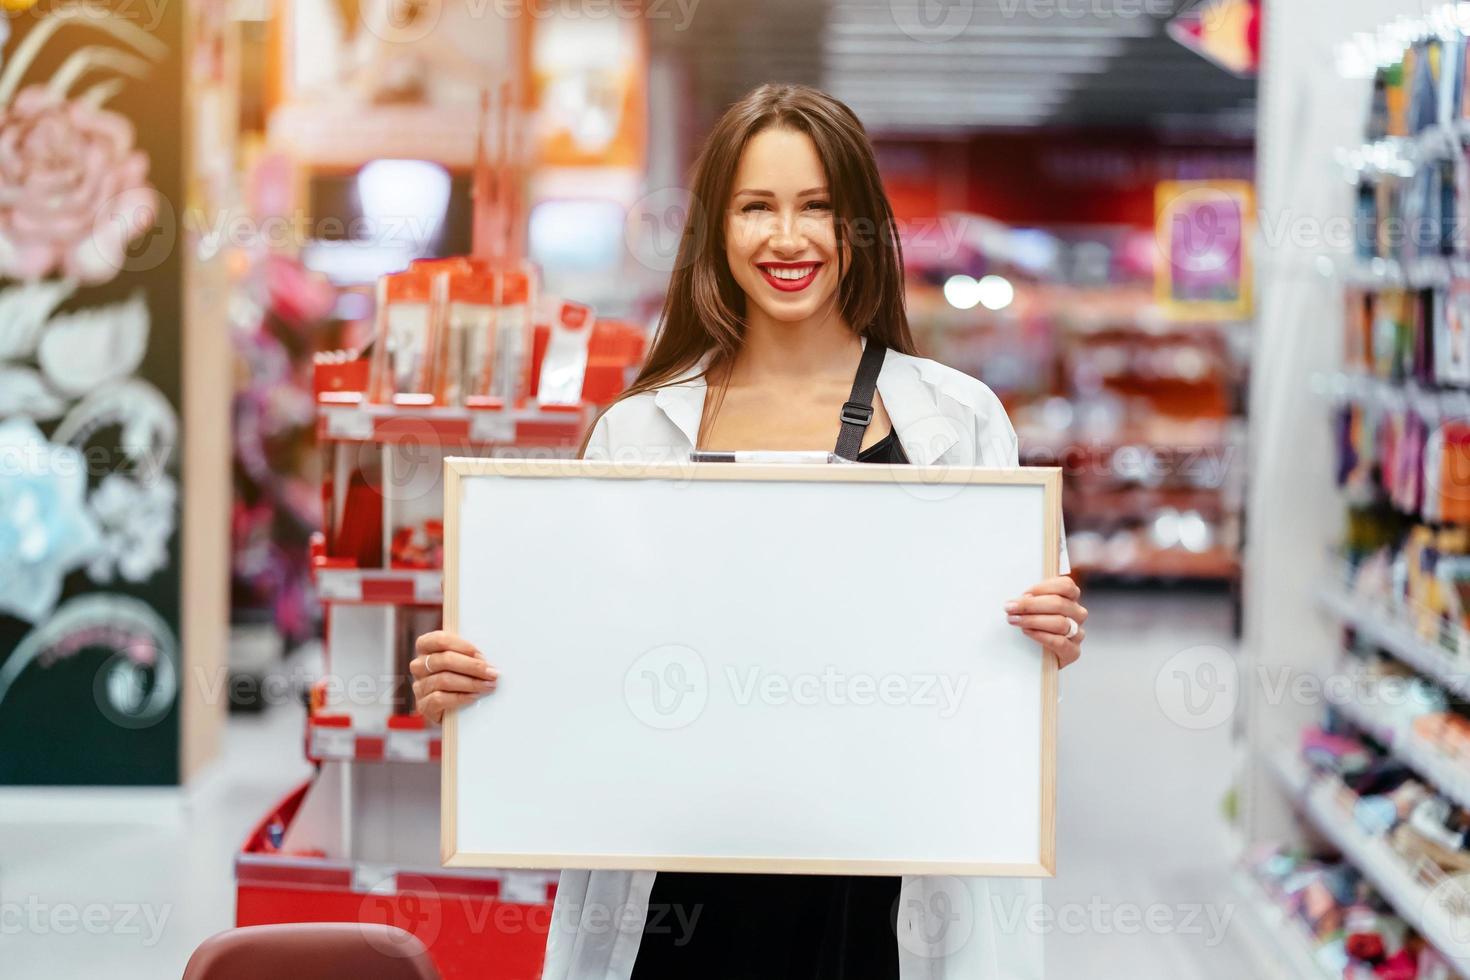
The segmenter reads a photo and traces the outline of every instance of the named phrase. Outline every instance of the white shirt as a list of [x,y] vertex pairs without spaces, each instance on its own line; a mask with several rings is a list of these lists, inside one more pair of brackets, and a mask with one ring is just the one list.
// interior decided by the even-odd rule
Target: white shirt
[[[903,876],[896,935],[901,980],[1039,980],[1043,976],[1041,884],[1037,879]],[[1017,437],[1000,401],[984,383],[936,362],[889,350],[879,375],[877,389],[907,458],[913,465],[1018,466]],[[656,872],[563,870],[559,879],[542,980],[629,980],[635,963]],[[584,456],[589,459],[636,462],[685,462],[696,444],[707,385],[698,377],[708,359],[673,384],[617,402],[596,423]],[[1064,547],[1061,568],[1068,568]]]

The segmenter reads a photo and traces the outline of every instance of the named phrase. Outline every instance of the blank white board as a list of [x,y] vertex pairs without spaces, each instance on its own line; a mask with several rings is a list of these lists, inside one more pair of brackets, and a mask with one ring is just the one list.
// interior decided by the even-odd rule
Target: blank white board
[[496,693],[445,718],[441,848],[446,866],[890,874],[1051,875],[1054,871],[1056,662],[1006,621],[1004,603],[1057,571],[1060,471],[861,465],[647,465],[450,458],[446,463],[445,626],[474,643],[501,672]]

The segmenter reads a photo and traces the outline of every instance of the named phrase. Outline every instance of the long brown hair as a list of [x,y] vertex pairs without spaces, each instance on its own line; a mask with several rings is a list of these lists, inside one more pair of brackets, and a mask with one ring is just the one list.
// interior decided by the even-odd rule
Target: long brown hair
[[[906,354],[916,353],[903,301],[903,259],[895,221],[864,126],[848,106],[816,88],[790,84],[765,84],[751,91],[723,114],[708,136],[692,169],[689,209],[655,338],[639,375],[619,400],[669,384],[694,368],[708,352],[715,355],[705,373],[732,358],[741,348],[745,326],[745,296],[729,268],[725,250],[725,214],[736,170],[748,141],[768,128],[783,128],[804,133],[813,141],[823,165],[831,196],[838,246],[838,306],[847,323],[861,336]],[[842,267],[844,253],[851,256],[851,270]]]

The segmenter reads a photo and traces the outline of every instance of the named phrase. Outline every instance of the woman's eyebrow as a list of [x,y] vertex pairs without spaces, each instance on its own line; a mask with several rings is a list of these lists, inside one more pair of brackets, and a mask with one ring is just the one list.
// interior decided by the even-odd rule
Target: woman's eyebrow
[[[773,197],[777,196],[773,191],[760,189],[743,189],[736,192],[734,196],[740,196]],[[828,193],[827,188],[823,187],[805,189],[797,193],[798,197],[818,195],[824,195]]]

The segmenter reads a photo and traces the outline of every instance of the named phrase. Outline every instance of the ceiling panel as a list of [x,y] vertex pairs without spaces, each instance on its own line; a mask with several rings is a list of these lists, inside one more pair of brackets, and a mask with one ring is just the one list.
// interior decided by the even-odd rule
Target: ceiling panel
[[685,30],[673,30],[673,20],[652,21],[654,44],[689,64],[701,115],[710,117],[762,81],[792,81],[818,85],[850,104],[873,132],[923,131],[947,136],[992,128],[1051,126],[1147,127],[1235,135],[1252,126],[1255,82],[1234,77],[1168,39],[1163,28],[1171,11],[1189,6],[1189,0],[701,0]]

